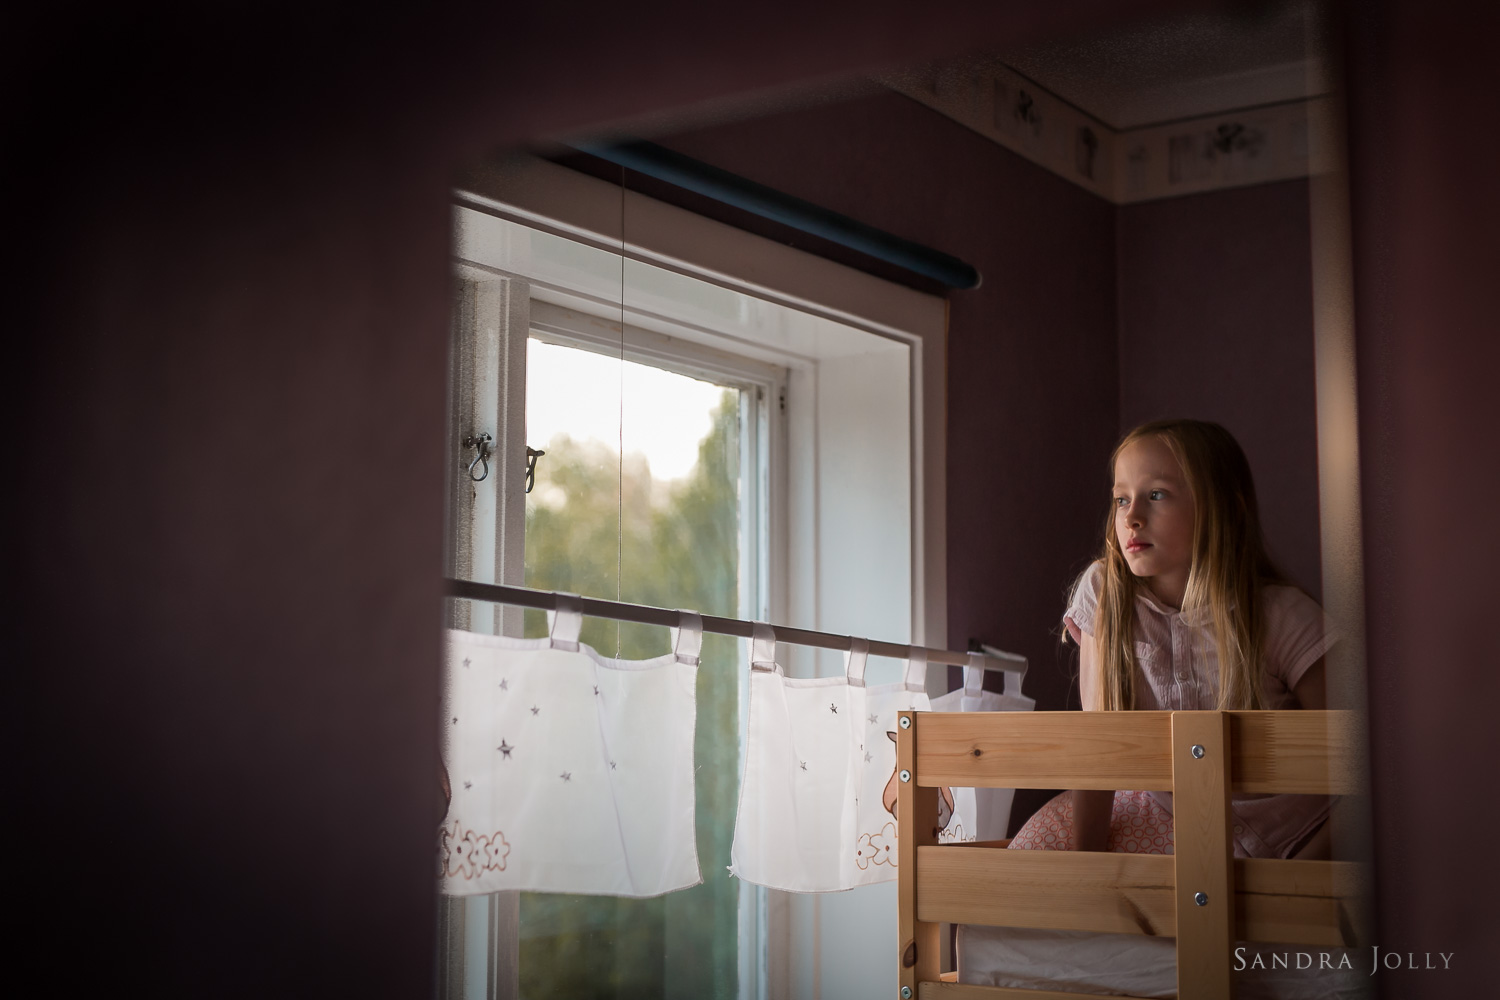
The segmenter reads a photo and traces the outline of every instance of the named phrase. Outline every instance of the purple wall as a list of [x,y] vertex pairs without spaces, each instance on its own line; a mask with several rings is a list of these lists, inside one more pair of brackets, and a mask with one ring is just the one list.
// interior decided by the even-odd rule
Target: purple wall
[[1500,866],[1494,862],[1494,831],[1499,820],[1493,773],[1500,749],[1495,717],[1500,698],[1500,655],[1487,625],[1500,602],[1494,497],[1500,496],[1500,413],[1494,380],[1500,367],[1494,288],[1500,269],[1500,205],[1492,164],[1500,161],[1500,133],[1471,123],[1496,121],[1500,104],[1493,40],[1500,32],[1500,10],[1444,0],[1434,3],[1350,4],[1350,131],[1369,700],[1379,945],[1396,952],[1452,954],[1452,974],[1417,971],[1381,972],[1384,997],[1438,998],[1493,994],[1500,949],[1500,922],[1493,902],[1500,894]]
[[1307,181],[1296,180],[1124,206],[1119,210],[1117,236],[1121,383],[1119,425],[1122,432],[1150,419],[1181,416],[1217,421],[1234,433],[1252,463],[1265,530],[1273,554],[1292,580],[1317,598],[1321,588],[1310,229]]

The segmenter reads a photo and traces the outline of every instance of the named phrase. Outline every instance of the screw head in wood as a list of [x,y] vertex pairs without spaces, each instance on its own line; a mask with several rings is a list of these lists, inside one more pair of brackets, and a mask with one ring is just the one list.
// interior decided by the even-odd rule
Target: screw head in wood
[[900,994],[903,1000],[910,1000],[912,993],[910,986],[903,986],[901,989]]
[[1200,891],[1195,894],[1194,901],[1198,906],[1207,906],[1208,898],[1206,893]]
[[899,726],[903,729],[909,729],[911,724],[911,719],[907,716],[902,716],[899,720]]
[[899,773],[900,780],[904,783],[910,781],[911,775],[910,771],[906,769],[902,769]]
[[1205,748],[1201,745],[1193,745],[1191,748],[1191,754],[1195,759],[1199,759],[1203,758],[1205,754]]

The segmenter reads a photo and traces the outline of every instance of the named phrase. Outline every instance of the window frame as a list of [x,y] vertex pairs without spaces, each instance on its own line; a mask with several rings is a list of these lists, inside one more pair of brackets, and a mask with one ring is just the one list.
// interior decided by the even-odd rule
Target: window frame
[[[454,206],[469,208],[891,339],[911,346],[912,592],[912,641],[932,647],[947,646],[946,427],[948,300],[917,291],[656,200],[533,156],[518,154],[477,164],[458,175],[452,194]],[[936,690],[946,684],[941,667],[929,668],[929,686]]]

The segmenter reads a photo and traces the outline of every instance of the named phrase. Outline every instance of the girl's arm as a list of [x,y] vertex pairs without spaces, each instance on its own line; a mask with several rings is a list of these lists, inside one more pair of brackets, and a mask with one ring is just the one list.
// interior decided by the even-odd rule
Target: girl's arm
[[[1106,790],[1074,790],[1070,793],[1074,812],[1074,850],[1103,852],[1107,850],[1114,792]],[[1085,711],[1102,711],[1103,700],[1100,685],[1101,679],[1096,641],[1093,636],[1080,630],[1077,636],[1080,652],[1080,690],[1082,706]]]

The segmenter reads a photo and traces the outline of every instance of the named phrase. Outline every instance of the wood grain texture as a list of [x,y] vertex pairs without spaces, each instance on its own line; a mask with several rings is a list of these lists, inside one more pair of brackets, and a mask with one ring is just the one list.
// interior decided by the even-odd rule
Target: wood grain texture
[[919,920],[1169,936],[1175,932],[1173,893],[1173,857],[1162,855],[1010,850],[947,845],[919,849],[916,903]]
[[1354,946],[1357,939],[1351,927],[1347,929],[1341,911],[1342,903],[1339,899],[1238,893],[1235,899],[1236,939],[1279,943],[1310,947]]
[[[1357,790],[1360,730],[1350,712],[1264,712],[916,714],[897,751],[914,780],[900,790],[930,831],[936,807],[936,785],[1174,789],[1175,856],[1008,850],[979,844],[937,846],[933,838],[907,837],[902,823],[902,942],[918,940],[916,930],[949,922],[1171,936],[1178,937],[1179,996],[1228,997],[1233,941],[1281,942],[1300,947],[1366,946],[1351,917],[1370,890],[1368,870],[1347,862],[1231,858],[1229,792],[1339,794]],[[915,967],[910,978],[917,997],[941,1000],[1039,1000],[1077,996],[1061,992],[1003,989],[940,982],[935,964],[931,973]],[[1198,907],[1193,896],[1205,891],[1209,905]],[[1205,748],[1202,757],[1191,756],[1194,744]]]
[[1230,711],[1233,791],[1244,793],[1351,794],[1360,791],[1362,734],[1355,713],[1344,711]]
[[1170,742],[1172,712],[1127,712],[925,713],[917,740],[917,756],[923,763],[919,781],[925,785],[976,787],[1172,790]]
[[1369,890],[1369,873],[1363,866],[1347,862],[1258,859],[1235,859],[1237,940],[1277,942],[1314,947],[1361,947],[1369,944],[1354,916]]
[[[1229,804],[1230,761],[1228,753],[1230,739],[1229,720],[1224,712],[1179,712],[1171,714],[1176,885],[1178,996],[1196,998],[1230,997],[1230,967],[1235,911]],[[1206,893],[1206,906],[1195,903],[1197,893]],[[1192,748],[1201,747],[1201,755],[1195,757]]]
[[[897,783],[898,856],[898,987],[907,987],[915,991],[919,982],[938,980],[941,971],[940,926],[921,917],[916,901],[916,887],[921,865],[920,852],[937,844],[938,792],[936,787],[918,785],[916,741],[920,723],[939,717],[926,713],[902,712],[898,714],[897,769],[911,771],[913,780]],[[910,728],[901,728],[900,719],[911,719]]]
[[[1174,896],[1175,860],[1170,856],[1005,850],[973,846],[942,845],[918,849],[917,914],[927,921],[1174,936],[1177,924]],[[1315,946],[1356,946],[1362,943],[1348,916],[1351,901],[1359,899],[1367,878],[1358,866],[1348,863],[1234,858],[1236,939]]]
[[1355,898],[1368,891],[1370,879],[1369,870],[1364,866],[1353,862],[1287,860],[1252,858],[1235,858],[1234,863],[1236,888],[1238,892],[1317,897]]

